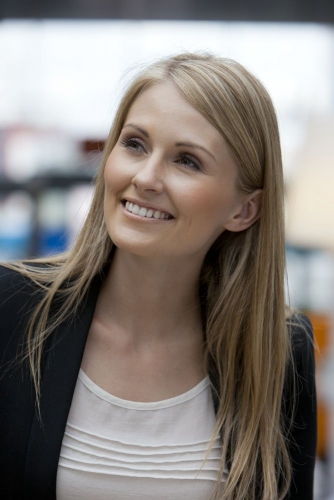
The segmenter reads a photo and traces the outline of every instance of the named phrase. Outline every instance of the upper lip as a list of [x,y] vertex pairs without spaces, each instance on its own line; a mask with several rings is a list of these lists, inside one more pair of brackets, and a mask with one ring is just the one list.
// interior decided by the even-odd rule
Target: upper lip
[[127,201],[137,205],[141,207],[144,207],[148,209],[152,209],[156,211],[160,211],[161,212],[166,213],[172,217],[174,217],[169,211],[162,208],[157,205],[153,204],[150,202],[143,201],[132,198],[127,197],[122,199],[123,202],[127,202]]

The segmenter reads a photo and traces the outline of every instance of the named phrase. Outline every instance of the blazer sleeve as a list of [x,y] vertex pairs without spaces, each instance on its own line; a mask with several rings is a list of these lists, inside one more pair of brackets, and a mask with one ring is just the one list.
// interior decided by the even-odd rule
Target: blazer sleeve
[[0,266],[0,402],[0,462],[1,498],[5,500],[23,499],[23,480],[26,455],[31,426],[35,410],[35,394],[31,378],[21,363],[16,362],[21,349],[23,336],[25,332],[27,323],[39,297],[37,288],[19,273]]
[[312,325],[305,315],[301,315],[292,319],[290,329],[292,340],[294,364],[288,377],[285,404],[286,412],[286,423],[290,430],[288,436],[288,447],[291,459],[292,473],[292,480],[287,500],[313,500],[313,481],[316,451],[317,429],[317,413],[315,379],[315,362]]

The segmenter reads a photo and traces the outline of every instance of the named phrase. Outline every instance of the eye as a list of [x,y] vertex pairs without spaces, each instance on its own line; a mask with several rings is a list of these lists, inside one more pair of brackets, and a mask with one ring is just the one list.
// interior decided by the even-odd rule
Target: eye
[[181,153],[177,162],[186,168],[193,170],[201,170],[201,165],[198,160],[197,160],[191,155],[185,153]]
[[137,138],[132,137],[130,138],[125,138],[120,140],[121,145],[128,150],[132,151],[133,152],[137,152],[144,151],[144,147],[140,140]]

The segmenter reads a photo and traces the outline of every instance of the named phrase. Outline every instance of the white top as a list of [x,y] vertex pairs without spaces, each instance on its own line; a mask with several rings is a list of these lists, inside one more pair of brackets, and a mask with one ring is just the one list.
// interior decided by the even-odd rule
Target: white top
[[208,500],[213,492],[219,468],[220,445],[217,439],[207,460],[203,463],[209,442],[215,423],[215,415],[208,376],[192,389],[177,397],[157,402],[146,403],[123,400],[108,393],[94,383],[80,370],[64,435],[57,474],[57,500],[137,500],[141,499],[150,500]]

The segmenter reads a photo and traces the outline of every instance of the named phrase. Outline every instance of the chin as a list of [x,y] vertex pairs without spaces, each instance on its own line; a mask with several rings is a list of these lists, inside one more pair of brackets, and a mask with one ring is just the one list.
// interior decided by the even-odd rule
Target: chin
[[162,252],[154,244],[146,242],[140,242],[123,238],[122,237],[113,235],[111,239],[116,248],[118,252],[122,252],[142,257],[152,257],[162,256]]

